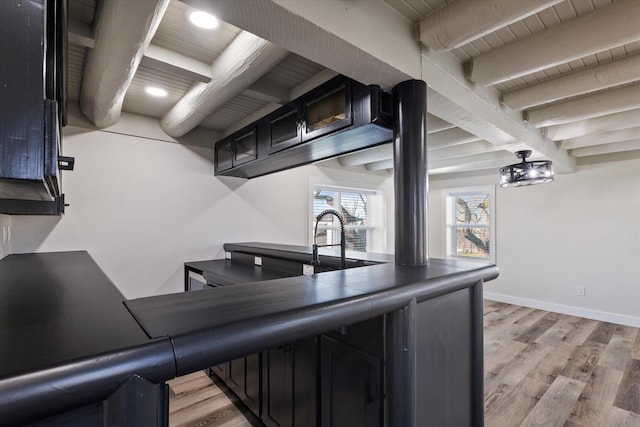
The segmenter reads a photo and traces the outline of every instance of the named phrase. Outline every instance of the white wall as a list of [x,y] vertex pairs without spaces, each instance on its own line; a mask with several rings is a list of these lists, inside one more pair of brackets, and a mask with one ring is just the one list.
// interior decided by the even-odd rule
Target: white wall
[[[556,175],[556,182],[535,186],[503,189],[496,185],[496,250],[500,276],[485,286],[486,295],[493,299],[610,321],[640,326],[640,281],[637,268],[640,261],[640,160],[635,159],[579,167],[576,174]],[[482,176],[451,179],[430,179],[430,201],[429,248],[431,256],[443,256],[443,211],[441,189],[469,185],[498,183],[496,174]],[[576,289],[578,285],[586,287],[586,296],[577,296]]]
[[[210,149],[201,148],[106,132],[67,127],[63,152],[76,158],[76,171],[63,173],[63,188],[71,205],[63,217],[17,216],[0,216],[0,225],[12,224],[12,242],[0,248],[0,254],[46,251],[88,250],[105,272],[128,298],[178,291],[182,289],[183,261],[222,258],[224,242],[257,241],[308,245],[309,189],[311,183],[339,184],[381,189],[386,196],[387,252],[393,252],[393,177],[350,172],[329,167],[307,166],[247,181],[213,176]],[[557,175],[555,183],[523,188],[496,189],[496,247],[500,278],[486,284],[487,296],[511,302],[640,326],[640,288],[635,266],[640,259],[640,159],[634,159],[579,167],[577,174]],[[497,183],[496,175],[442,179],[432,176],[429,185],[429,253],[431,257],[443,257],[442,188]],[[576,296],[576,285],[586,286],[586,297]]]
[[63,173],[63,187],[69,207],[63,217],[13,216],[12,253],[77,250],[87,250],[128,299],[183,290],[183,262],[219,258],[224,256],[222,246],[225,242],[260,241],[306,245],[308,237],[309,182],[361,185],[390,192],[392,182],[390,177],[368,175],[312,166],[303,167],[251,180],[213,177],[212,149],[190,146],[106,132],[66,127],[63,153],[76,158],[75,171]]
[[0,260],[11,253],[11,241],[10,239],[12,230],[10,229],[11,223],[11,216],[5,215],[0,215]]

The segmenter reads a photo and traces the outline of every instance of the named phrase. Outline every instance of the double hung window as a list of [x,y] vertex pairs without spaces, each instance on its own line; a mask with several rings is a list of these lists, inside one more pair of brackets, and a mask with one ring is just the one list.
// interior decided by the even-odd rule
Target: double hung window
[[[319,185],[314,185],[312,191],[312,215],[310,223],[311,237],[313,243],[313,233],[316,223],[316,218],[323,210],[332,209],[336,211],[343,217],[345,224],[345,230],[346,250],[365,252],[384,252],[382,217],[382,194],[378,191]],[[318,245],[333,244],[340,244],[340,223],[334,215],[326,215],[319,221],[316,241]]]
[[495,227],[494,186],[482,186],[480,187],[456,188],[443,190],[445,197],[445,217],[446,221],[445,242],[446,256],[452,258],[463,258],[495,262],[495,246],[494,231]]

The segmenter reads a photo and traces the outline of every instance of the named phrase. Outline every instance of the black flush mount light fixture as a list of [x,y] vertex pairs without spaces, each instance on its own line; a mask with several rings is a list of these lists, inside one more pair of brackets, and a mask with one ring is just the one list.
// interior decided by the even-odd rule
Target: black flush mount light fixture
[[554,181],[554,175],[552,167],[552,162],[548,160],[532,161],[525,161],[531,154],[531,150],[523,150],[515,153],[518,158],[522,159],[522,162],[506,166],[500,169],[500,185],[503,187],[514,187],[538,184]]

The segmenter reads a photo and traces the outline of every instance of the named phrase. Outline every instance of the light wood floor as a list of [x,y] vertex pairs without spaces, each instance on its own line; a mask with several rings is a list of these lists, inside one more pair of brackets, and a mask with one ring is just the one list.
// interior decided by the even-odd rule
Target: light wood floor
[[[485,300],[484,320],[485,338],[485,427],[516,427],[520,426],[559,427],[640,427],[640,329]],[[201,371],[169,382],[171,392],[170,405],[170,426],[246,427],[263,425],[221,384],[216,384]]]

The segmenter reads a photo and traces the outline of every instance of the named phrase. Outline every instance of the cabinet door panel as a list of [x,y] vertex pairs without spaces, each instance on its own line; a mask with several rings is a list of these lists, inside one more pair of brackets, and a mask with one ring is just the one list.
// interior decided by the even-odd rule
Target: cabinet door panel
[[256,353],[248,356],[233,360],[229,364],[228,374],[226,383],[230,388],[255,415],[260,417],[260,353]]
[[228,375],[226,380],[226,384],[237,394],[240,394],[243,389],[245,373],[245,357],[236,359],[229,362],[228,369]]
[[263,409],[263,422],[268,426],[293,427],[293,344],[270,349],[264,352],[265,359],[263,372],[264,376]]
[[233,141],[229,140],[219,142],[215,146],[215,165],[216,171],[220,171],[228,169],[232,167],[233,161],[233,153],[232,142]]
[[269,153],[273,153],[300,143],[301,141],[299,121],[299,112],[297,106],[296,107],[278,115],[267,120],[267,125],[270,143]]
[[245,133],[244,132],[239,136],[234,139],[234,159],[233,164],[234,166],[248,162],[257,158],[257,142],[256,127]]
[[221,380],[226,381],[228,368],[228,362],[226,362],[212,367],[211,369],[212,373],[216,374]]
[[343,82],[338,86],[332,89],[322,88],[309,94],[302,102],[303,107],[302,118],[303,125],[302,134],[302,140],[306,141],[335,131],[351,125],[353,123],[352,118],[352,112],[351,93],[350,86],[347,82]]
[[321,344],[321,426],[326,427],[374,427],[382,425],[382,382],[381,359],[377,356],[372,355],[322,335]]
[[260,404],[261,398],[261,353],[257,353],[245,357],[245,379],[242,397],[243,402],[259,417],[261,414],[261,408]]

